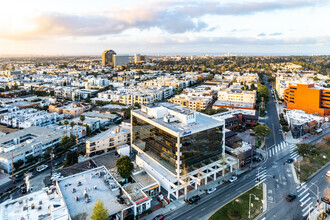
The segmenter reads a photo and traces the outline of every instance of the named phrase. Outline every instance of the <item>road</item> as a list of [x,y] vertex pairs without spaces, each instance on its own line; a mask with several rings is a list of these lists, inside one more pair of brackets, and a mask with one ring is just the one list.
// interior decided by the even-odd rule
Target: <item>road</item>
[[185,204],[182,208],[174,210],[173,212],[166,214],[166,219],[204,219],[219,207],[225,204],[257,184],[256,181],[257,170],[255,169],[250,172],[243,174],[239,176],[238,180],[232,183],[225,183],[218,187],[216,191],[209,195],[204,193],[201,197],[201,199],[198,203],[192,204]]
[[[220,207],[238,196],[252,187],[256,185],[256,177],[259,177],[261,181],[267,184],[267,201],[268,209],[260,219],[288,219],[292,220],[299,219],[303,219],[306,212],[306,206],[311,204],[315,205],[316,200],[313,196],[309,199],[311,193],[307,195],[304,188],[300,188],[294,180],[292,168],[290,164],[284,162],[294,154],[293,150],[296,146],[285,142],[282,135],[279,131],[280,127],[277,110],[273,99],[270,92],[270,99],[266,106],[268,114],[266,118],[259,120],[266,124],[273,132],[267,139],[266,148],[267,146],[267,159],[259,167],[244,174],[234,183],[227,183],[218,187],[216,191],[210,195],[203,195],[200,201],[196,204],[191,205],[185,204],[184,206],[166,214],[166,219],[205,219]],[[311,182],[316,182],[322,191],[327,187],[327,183],[324,179],[325,172],[329,168],[325,168],[307,182],[306,186],[310,187]],[[285,198],[290,193],[296,193],[298,198],[289,203]],[[316,141],[326,135],[326,130],[324,134],[312,138],[306,142]],[[270,86],[267,81],[267,75],[264,80],[267,87],[270,91]]]

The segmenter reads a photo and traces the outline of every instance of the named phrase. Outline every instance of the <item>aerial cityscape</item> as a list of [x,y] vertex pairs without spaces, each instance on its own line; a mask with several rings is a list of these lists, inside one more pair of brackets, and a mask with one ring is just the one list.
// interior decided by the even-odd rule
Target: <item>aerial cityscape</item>
[[330,20],[330,2],[323,0],[304,0],[200,1],[195,0],[181,1],[164,0],[158,1],[105,1],[50,1],[32,0],[18,3],[14,1],[3,3],[0,9],[0,85],[0,220],[182,220],[330,220],[330,29],[325,27]]

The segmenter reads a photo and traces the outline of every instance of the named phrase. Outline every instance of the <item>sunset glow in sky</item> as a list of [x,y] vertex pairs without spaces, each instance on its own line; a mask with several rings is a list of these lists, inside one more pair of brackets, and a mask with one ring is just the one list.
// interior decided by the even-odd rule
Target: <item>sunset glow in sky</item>
[[138,1],[126,0],[117,1],[111,0],[59,0],[55,1],[35,0],[14,0],[1,3],[0,12],[0,54],[28,54],[51,55],[90,55],[99,54],[106,49],[113,49],[118,53],[138,53],[171,55],[172,54],[220,54],[228,52],[235,53],[270,54],[274,53],[287,54],[329,54],[330,48],[330,1],[324,0],[270,0],[253,0],[195,1],[191,0],[181,1],[168,0],[146,1],[142,0]]

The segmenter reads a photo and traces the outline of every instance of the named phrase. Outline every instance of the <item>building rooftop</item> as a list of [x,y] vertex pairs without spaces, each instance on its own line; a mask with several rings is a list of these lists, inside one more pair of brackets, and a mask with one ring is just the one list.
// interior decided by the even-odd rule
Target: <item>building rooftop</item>
[[[94,205],[97,199],[99,199],[103,202],[106,209],[108,209],[109,214],[113,215],[126,209],[130,208],[132,204],[129,199],[122,194],[120,188],[106,168],[103,166],[97,168],[73,175],[62,179],[57,182],[59,188],[68,207],[69,212],[72,219],[80,219],[85,218],[89,219],[92,214]],[[89,202],[84,201],[87,198],[89,198]]]
[[67,207],[62,197],[57,191],[55,187],[50,188],[45,188],[41,190],[13,200],[7,200],[1,204],[0,213],[0,219],[4,220],[23,219],[31,219],[48,220],[52,219],[57,220],[66,220],[70,219],[69,212]]
[[134,111],[136,113],[155,122],[156,123],[169,129],[181,135],[185,135],[198,132],[219,126],[223,125],[225,121],[212,118],[212,117],[205,114],[182,107],[182,106],[169,103],[159,103],[158,105],[150,106],[151,107],[142,106],[142,108]]
[[140,184],[141,188],[145,188],[155,184],[158,182],[146,172],[144,171],[131,175],[133,176],[130,176],[137,182]]
[[249,102],[243,102],[227,101],[218,100],[212,105],[215,106],[225,106],[239,108],[247,108],[252,109],[254,108],[254,104],[253,102],[247,103]]
[[130,133],[130,128],[121,126],[114,126],[112,127],[106,131],[99,134],[89,139],[88,141],[91,142],[95,141],[100,139],[107,138],[117,135],[126,133]]
[[[65,134],[61,131],[57,131],[52,129],[50,129],[43,127],[31,126],[31,127],[8,134],[1,137],[0,143],[0,147],[11,147],[16,145],[21,147],[31,145],[38,143],[46,144],[54,140],[55,139],[60,138]],[[20,143],[16,140],[20,139]]]

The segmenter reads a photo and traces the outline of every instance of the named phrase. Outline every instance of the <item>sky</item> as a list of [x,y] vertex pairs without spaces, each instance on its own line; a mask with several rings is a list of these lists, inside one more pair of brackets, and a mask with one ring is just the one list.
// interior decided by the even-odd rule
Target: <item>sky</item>
[[58,0],[54,1],[36,0],[10,0],[1,3],[0,12],[0,55],[26,54],[35,55],[100,55],[105,49],[113,49],[119,54],[131,54],[138,53],[152,55],[186,55],[223,54],[228,52],[234,54],[288,54],[296,55],[311,54],[330,54],[330,0],[225,0],[221,1],[207,0],[141,0],[137,1],[129,0]]

